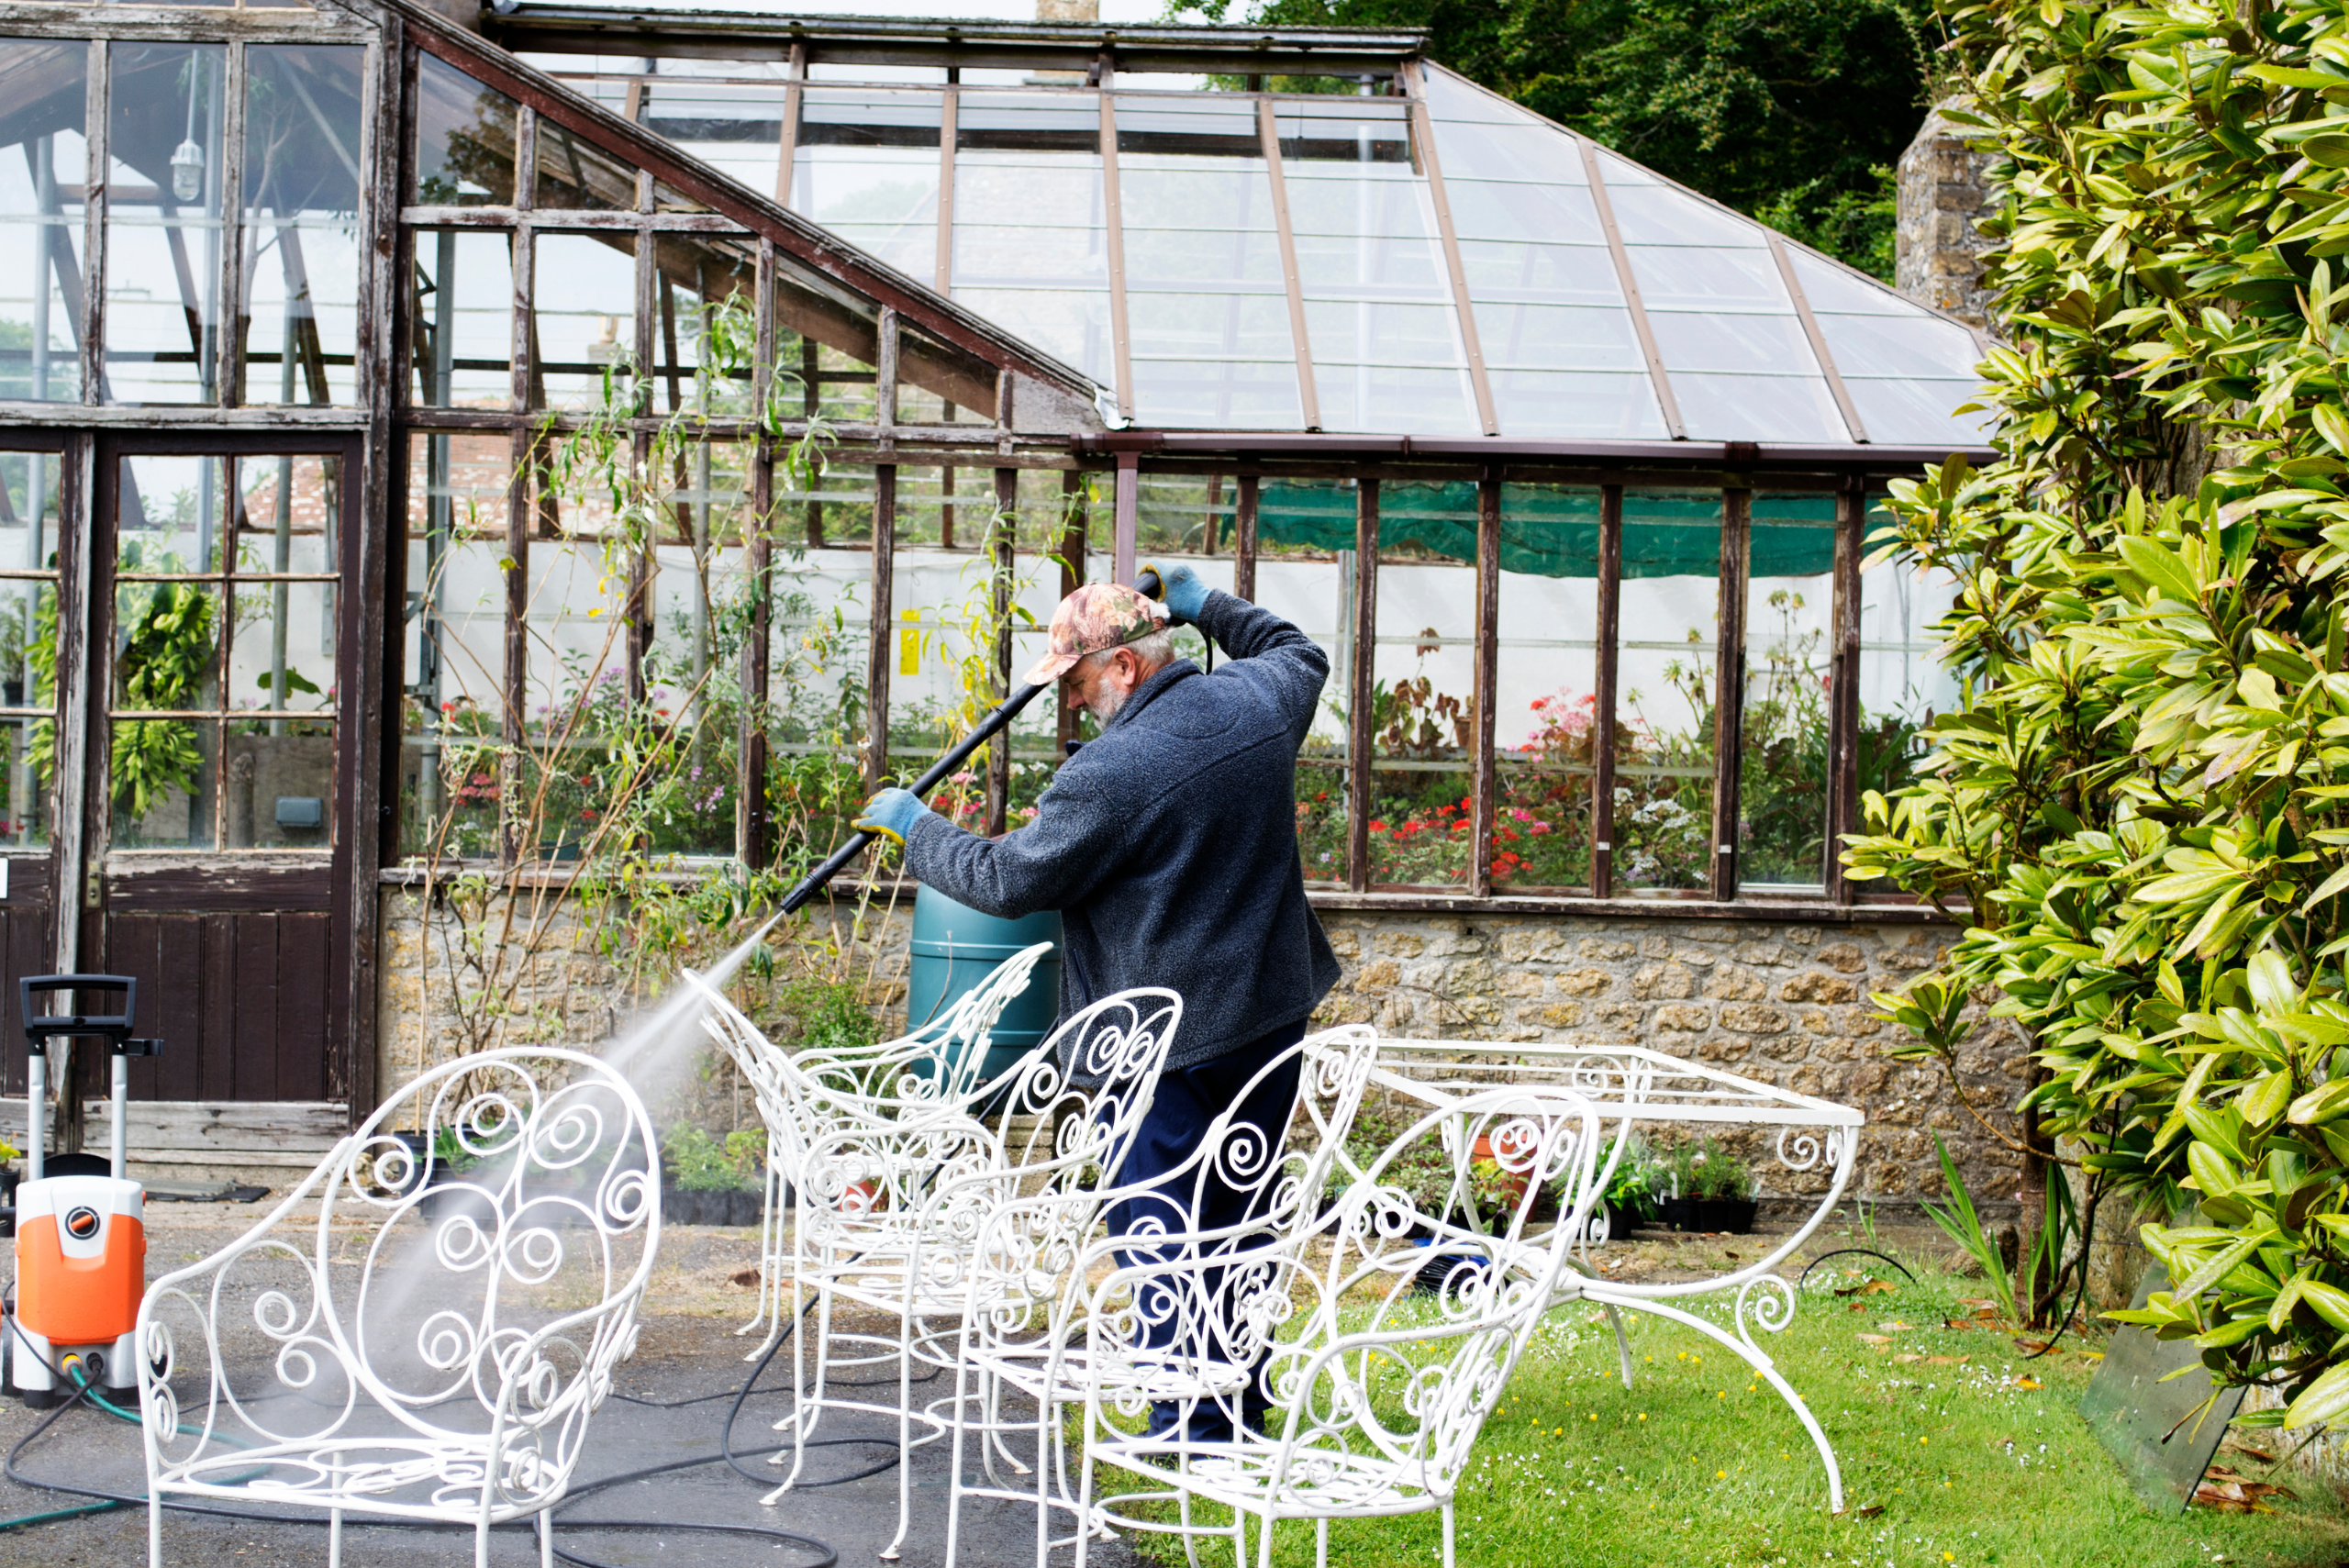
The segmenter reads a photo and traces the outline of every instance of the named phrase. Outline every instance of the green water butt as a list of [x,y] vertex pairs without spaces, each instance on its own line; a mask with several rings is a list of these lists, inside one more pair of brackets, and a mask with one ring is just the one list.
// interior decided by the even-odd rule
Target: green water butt
[[1051,941],[1053,950],[1038,962],[1024,990],[1010,1000],[991,1033],[989,1051],[974,1083],[991,1082],[1047,1038],[1058,1015],[1061,985],[1063,922],[1058,911],[1042,912],[1010,920],[985,915],[926,885],[918,890],[914,907],[908,995],[908,1028],[915,1031],[944,1016],[958,999],[983,983],[1003,962],[1040,941]]

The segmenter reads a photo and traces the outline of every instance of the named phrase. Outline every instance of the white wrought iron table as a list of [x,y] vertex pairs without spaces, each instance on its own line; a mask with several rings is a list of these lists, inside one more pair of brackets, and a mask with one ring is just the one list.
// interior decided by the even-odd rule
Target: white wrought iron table
[[[1865,1116],[1856,1109],[1642,1047],[1382,1039],[1371,1085],[1437,1108],[1508,1084],[1563,1084],[1586,1096],[1616,1129],[1598,1183],[1602,1192],[1638,1129],[1668,1127],[1697,1134],[1751,1130],[1765,1140],[1777,1166],[1791,1177],[1820,1171],[1826,1178],[1823,1189],[1802,1195],[1812,1206],[1798,1226],[1753,1260],[1723,1273],[1688,1280],[1646,1283],[1604,1279],[1590,1254],[1591,1244],[1605,1238],[1602,1224],[1579,1238],[1577,1296],[1605,1307],[1613,1321],[1623,1383],[1631,1385],[1631,1362],[1618,1307],[1669,1318],[1711,1338],[1745,1361],[1779,1393],[1808,1430],[1826,1471],[1833,1509],[1843,1508],[1839,1464],[1815,1418],[1754,1338],[1753,1329],[1780,1332],[1791,1323],[1797,1303],[1795,1285],[1778,1271],[1829,1218],[1848,1186]],[[1675,1300],[1731,1294],[1733,1331],[1674,1304]]]

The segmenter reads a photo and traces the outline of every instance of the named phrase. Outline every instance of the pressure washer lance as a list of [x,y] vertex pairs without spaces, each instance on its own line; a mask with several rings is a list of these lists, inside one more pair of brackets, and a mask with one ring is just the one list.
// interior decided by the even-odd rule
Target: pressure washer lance
[[[7,1354],[8,1382],[32,1408],[59,1402],[58,1366],[75,1360],[107,1388],[125,1392],[137,1386],[135,1323],[145,1286],[143,1187],[126,1176],[128,1058],[161,1054],[161,1040],[132,1039],[138,983],[130,976],[67,974],[21,978],[20,1002],[28,1053],[27,1178],[18,1185],[15,1208],[17,1318]],[[103,1175],[91,1171],[95,1157],[63,1153],[51,1162],[45,1157],[48,1048],[52,1040],[86,1037],[106,1042],[111,1059],[110,1117],[113,1147]],[[123,992],[119,1014],[37,1013],[35,996],[53,993]]]
[[[1048,688],[1024,683],[979,723],[964,740],[929,768],[908,787],[914,795],[924,796],[952,773],[995,735],[1004,730],[1036,696]],[[777,917],[787,917],[809,901],[830,880],[876,840],[877,834],[859,831],[824,861],[782,900]],[[1143,570],[1132,585],[1146,597],[1155,600],[1162,596],[1163,587],[1155,571]]]

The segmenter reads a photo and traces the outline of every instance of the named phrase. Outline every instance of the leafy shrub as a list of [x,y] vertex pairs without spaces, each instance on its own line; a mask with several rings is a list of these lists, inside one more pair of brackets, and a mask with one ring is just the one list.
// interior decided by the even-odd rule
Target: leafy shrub
[[763,1180],[764,1132],[754,1135],[739,1132],[729,1135],[723,1142],[691,1124],[679,1124],[663,1139],[662,1154],[672,1185],[683,1191],[720,1191],[759,1187]]

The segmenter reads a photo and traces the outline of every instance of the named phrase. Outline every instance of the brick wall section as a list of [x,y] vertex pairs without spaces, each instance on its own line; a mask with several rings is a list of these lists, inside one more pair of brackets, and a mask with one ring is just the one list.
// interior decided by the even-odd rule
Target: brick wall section
[[1966,145],[1965,128],[1952,123],[1939,108],[1931,113],[1897,165],[1896,288],[1907,297],[1944,311],[1978,328],[1992,328],[1991,296],[1982,285],[1981,254],[1991,241],[1978,231],[1978,221],[1994,208],[1994,192],[1987,176],[1991,157]]
[[[1895,987],[1932,963],[1952,934],[1947,927],[1781,925],[1735,921],[1323,913],[1343,977],[1316,1016],[1319,1023],[1369,1022],[1397,1037],[1645,1045],[1792,1090],[1860,1106],[1867,1116],[1853,1190],[1872,1197],[1910,1201],[1942,1194],[1931,1133],[1942,1133],[1985,1209],[2010,1215],[2015,1163],[1954,1102],[1937,1066],[1895,1062],[1883,1055],[1889,1028],[1872,1018],[1867,993]],[[649,973],[640,995],[627,969],[597,951],[590,931],[557,910],[496,1043],[557,1042],[592,1047],[613,1039],[666,984]],[[382,929],[378,1082],[386,1095],[426,1066],[449,1059],[460,1036],[456,984],[416,893],[385,889]],[[902,1028],[909,919],[906,910],[871,912],[860,937],[845,906],[818,908],[855,973],[868,975],[891,1032]],[[1987,1030],[1961,1062],[1976,1104],[2002,1110],[2019,1095],[2022,1064],[2010,1034]],[[748,1106],[729,1071],[688,1073],[662,1116],[687,1115],[711,1127],[739,1126]],[[1813,1190],[1819,1180],[1778,1172],[1761,1159],[1765,1197]]]
[[[1893,988],[1932,964],[1952,934],[1946,927],[1767,925],[1746,922],[1324,914],[1344,975],[1316,1017],[1319,1023],[1368,1022],[1397,1037],[1644,1045],[1791,1090],[1859,1106],[1867,1116],[1853,1190],[1871,1196],[1911,1200],[1943,1192],[1932,1134],[1943,1135],[1976,1197],[2011,1213],[2016,1162],[1957,1105],[1938,1065],[1894,1062],[1883,1053],[1890,1027],[1873,1018],[1867,994]],[[2011,1031],[1987,1028],[1960,1060],[1974,1103],[2002,1111],[2020,1095],[2025,1065]],[[1817,1182],[1760,1165],[1765,1196],[1809,1190]]]

